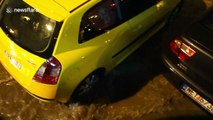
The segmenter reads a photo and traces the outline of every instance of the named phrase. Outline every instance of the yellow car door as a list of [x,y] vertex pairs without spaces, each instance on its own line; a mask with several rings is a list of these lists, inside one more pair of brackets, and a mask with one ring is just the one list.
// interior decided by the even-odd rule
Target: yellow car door
[[[130,9],[131,9],[135,11],[135,15],[137,13],[136,9],[141,11],[141,13],[140,13],[128,21],[128,22],[132,29],[132,37],[135,39],[139,36],[143,37],[145,35],[142,35],[147,33],[145,32],[148,32],[151,27],[155,24],[156,20],[159,20],[159,18],[157,18],[156,19],[155,14],[157,14],[158,9],[157,11],[155,4],[156,6],[156,2],[153,2],[157,0],[155,0],[151,0],[147,1],[141,1],[138,5],[134,5],[134,7],[133,9],[131,5],[129,8]],[[133,2],[132,4],[134,4]]]
[[112,55],[113,61],[116,64],[120,63],[120,62],[136,49],[135,45],[139,46],[141,45],[136,43],[140,40],[137,39],[151,27],[154,23],[153,16],[156,12],[154,5],[156,4],[155,0],[151,0],[147,1],[143,0],[138,1],[136,0],[126,0],[122,1],[118,0],[114,0],[117,6],[115,7],[117,8],[123,23],[124,24],[126,25],[126,28],[123,28],[123,30],[118,31],[117,36],[112,44],[111,48],[112,48],[114,54]]
[[[177,6],[180,1],[180,0],[151,0],[143,2],[141,0],[141,5],[137,7],[142,11],[139,15],[138,15],[132,19],[130,19],[129,23],[132,29],[132,37],[142,35],[142,38],[147,36],[147,35],[155,33],[157,31],[165,25],[167,18],[175,7]],[[136,7],[138,6],[137,5],[133,5]],[[136,9],[135,7],[134,9]]]
[[158,31],[166,24],[168,16],[169,16],[173,9],[177,6],[180,1],[181,0],[172,0],[174,1],[168,0],[149,0],[145,1],[127,0],[125,1],[120,3],[121,12],[125,14],[123,14],[123,19],[127,19],[131,30],[131,35],[130,35],[132,39],[124,42],[128,43],[129,49],[129,54],[137,48],[154,34]]

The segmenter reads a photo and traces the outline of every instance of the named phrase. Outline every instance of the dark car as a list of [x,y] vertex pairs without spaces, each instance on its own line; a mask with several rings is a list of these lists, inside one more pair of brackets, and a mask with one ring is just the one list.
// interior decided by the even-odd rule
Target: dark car
[[169,41],[164,41],[163,48],[163,52],[162,57],[165,64],[169,71],[165,74],[171,83],[180,90],[187,95],[192,99],[200,106],[206,110],[212,115],[213,113],[213,9],[208,12],[202,17],[187,28],[183,34],[177,35],[177,37]]

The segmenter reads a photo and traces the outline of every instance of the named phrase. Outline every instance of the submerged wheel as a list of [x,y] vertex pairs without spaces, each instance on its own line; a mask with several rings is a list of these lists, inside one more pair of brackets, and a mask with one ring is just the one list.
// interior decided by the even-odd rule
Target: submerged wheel
[[174,27],[174,23],[178,17],[179,14],[183,5],[183,1],[181,1],[172,12],[168,18],[166,25],[166,27],[169,31],[170,30]]
[[74,92],[72,96],[72,100],[75,102],[85,103],[89,103],[93,101],[96,98],[101,87],[101,79],[102,75],[99,73],[93,73],[91,74],[84,79],[78,86]]

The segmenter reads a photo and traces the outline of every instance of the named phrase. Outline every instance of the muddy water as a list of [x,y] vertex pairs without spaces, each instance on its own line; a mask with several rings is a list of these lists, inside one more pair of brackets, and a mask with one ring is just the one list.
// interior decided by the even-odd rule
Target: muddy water
[[[207,116],[202,111],[181,94],[167,82],[163,75],[159,75],[155,76],[152,80],[148,81],[144,87],[140,88],[140,90],[133,95],[115,102],[109,103],[93,104],[87,105],[71,104],[68,106],[55,102],[46,103],[37,100],[32,97],[27,93],[11,78],[9,74],[4,71],[0,65],[1,70],[0,89],[0,116],[6,120],[43,120],[128,120],[144,118],[145,119],[156,118],[173,117],[177,114],[183,116],[194,115]],[[185,107],[179,107],[183,105]]]
[[[108,89],[103,89],[103,97],[100,101],[87,105],[74,104],[66,105],[55,102],[45,103],[47,102],[42,102],[32,97],[22,89],[22,87],[8,74],[0,64],[0,119],[9,120],[136,120],[175,119],[179,119],[183,118],[192,119],[202,119],[208,117],[208,115],[195,105],[186,97],[184,96],[171,85],[162,74],[163,68],[160,59],[160,55],[158,49],[160,47],[151,47],[152,42],[141,48],[136,52],[114,70],[109,77],[109,82]],[[211,5],[213,1],[211,0],[205,0],[205,3],[201,0],[185,0],[184,6],[178,19],[180,22],[176,21],[176,27],[181,30],[183,25],[193,19],[205,9]],[[159,39],[162,37],[158,35],[151,39]]]

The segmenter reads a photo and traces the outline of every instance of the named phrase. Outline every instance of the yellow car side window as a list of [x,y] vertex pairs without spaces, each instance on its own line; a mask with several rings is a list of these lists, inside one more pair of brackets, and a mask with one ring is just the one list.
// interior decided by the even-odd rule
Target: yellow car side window
[[79,43],[82,43],[91,39],[103,33],[107,30],[111,29],[112,28],[116,25],[120,23],[121,19],[118,14],[117,7],[117,5],[112,1],[114,0],[107,0],[97,5],[88,11],[83,17],[80,30]]

